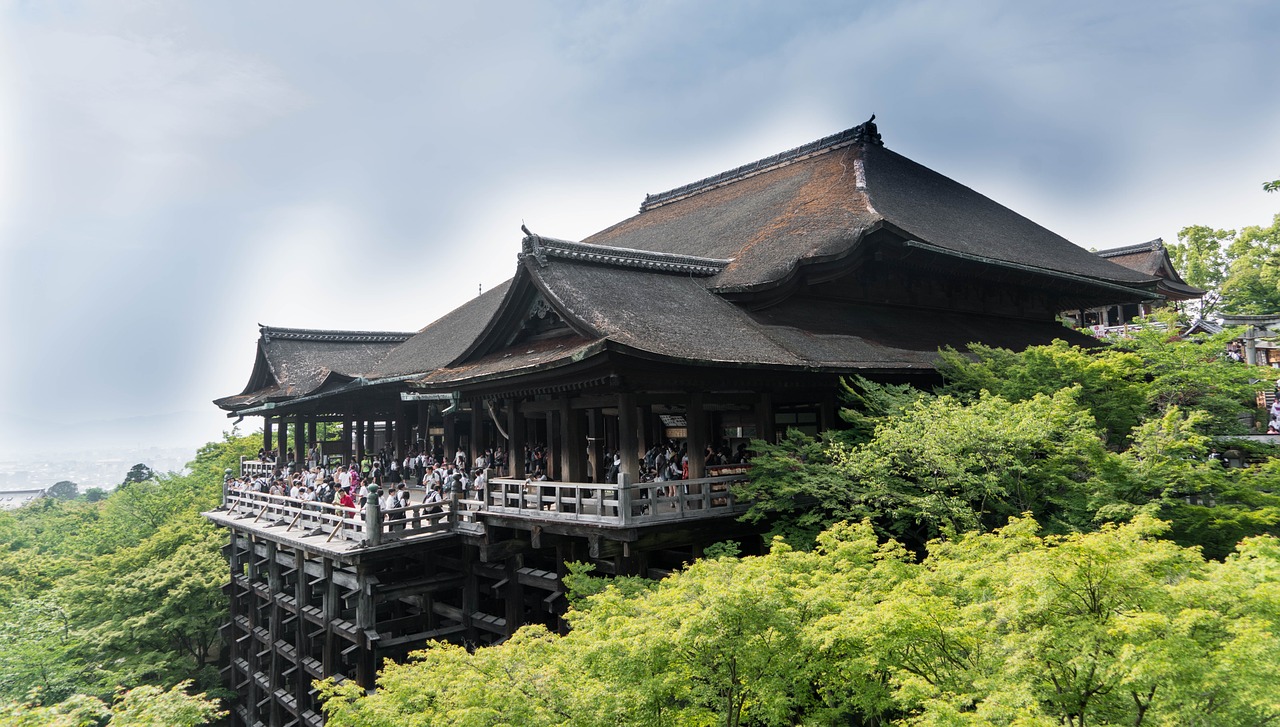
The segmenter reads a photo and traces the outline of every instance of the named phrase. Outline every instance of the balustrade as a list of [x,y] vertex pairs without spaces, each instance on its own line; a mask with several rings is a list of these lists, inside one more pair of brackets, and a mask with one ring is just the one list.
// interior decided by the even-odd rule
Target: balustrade
[[243,490],[228,490],[223,504],[228,513],[270,526],[284,526],[285,532],[305,536],[326,535],[326,543],[335,539],[374,545],[420,535],[483,531],[482,516],[488,514],[550,522],[572,522],[617,527],[629,527],[675,521],[732,516],[745,511],[747,507],[736,499],[732,485],[745,479],[743,473],[694,479],[638,483],[609,484],[538,481],[494,478],[470,500],[456,492],[446,501],[381,510],[377,517],[380,529],[376,535],[370,532],[366,511],[318,501],[304,501],[286,496]]

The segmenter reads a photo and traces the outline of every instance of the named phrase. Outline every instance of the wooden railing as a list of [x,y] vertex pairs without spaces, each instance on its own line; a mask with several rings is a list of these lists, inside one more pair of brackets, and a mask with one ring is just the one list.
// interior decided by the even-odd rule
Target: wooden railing
[[483,512],[541,520],[592,523],[619,526],[641,525],[662,522],[725,516],[745,511],[747,507],[737,502],[730,485],[745,479],[742,474],[695,479],[622,485],[520,480],[497,478],[490,481],[483,495]]
[[[456,492],[446,501],[382,510],[372,503],[368,510],[245,490],[230,490],[225,493],[224,510],[234,518],[282,528],[299,536],[325,536],[325,542],[340,540],[373,545],[431,533],[483,532],[483,515],[495,515],[547,522],[568,522],[623,527],[730,516],[744,512],[748,507],[738,502],[731,486],[745,479],[743,473],[688,480],[626,484],[571,483],[493,478],[475,499],[466,499]],[[370,532],[371,522],[376,522],[377,532]]]
[[276,463],[272,461],[264,461],[244,459],[242,458],[240,464],[240,476],[249,478],[262,477],[269,477],[273,474],[276,467]]
[[380,530],[376,538],[370,538],[367,511],[316,501],[303,501],[285,496],[250,491],[232,490],[227,493],[225,504],[228,513],[243,518],[252,517],[255,524],[285,526],[285,532],[295,532],[299,535],[325,535],[328,542],[336,539],[364,543],[376,540],[382,542],[431,533],[448,533],[458,529],[458,522],[474,522],[477,510],[466,510],[469,501],[457,499],[448,502],[420,503],[398,508],[379,511]]

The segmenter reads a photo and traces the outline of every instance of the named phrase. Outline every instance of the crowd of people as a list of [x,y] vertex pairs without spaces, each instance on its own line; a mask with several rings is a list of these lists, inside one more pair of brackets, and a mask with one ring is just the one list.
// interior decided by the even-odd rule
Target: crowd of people
[[415,489],[422,488],[421,503],[443,508],[445,499],[455,493],[461,496],[483,492],[491,472],[506,466],[502,456],[489,449],[471,464],[465,451],[459,449],[452,460],[445,460],[443,451],[429,453],[416,451],[400,459],[387,450],[367,454],[355,461],[332,467],[324,462],[317,448],[312,447],[304,466],[299,467],[295,461],[280,462],[274,450],[259,450],[259,461],[276,465],[271,473],[234,477],[228,473],[228,491],[251,491],[285,497],[302,502],[321,502],[359,511],[367,507],[374,484],[378,489],[378,505],[383,511],[400,509],[414,504]]
[[[301,466],[295,461],[282,462],[275,450],[259,449],[259,461],[274,465],[271,473],[235,477],[228,473],[227,486],[230,492],[249,491],[285,497],[302,502],[320,502],[362,512],[370,500],[372,484],[378,486],[378,506],[385,512],[412,506],[420,487],[421,503],[443,509],[451,495],[481,499],[491,476],[506,476],[509,467],[505,450],[487,449],[471,463],[465,450],[458,449],[450,460],[442,449],[416,449],[400,459],[389,448],[331,467],[314,445]],[[648,448],[641,461],[640,482],[660,482],[690,479],[690,469],[687,445],[673,439]],[[549,481],[550,457],[546,446],[535,444],[524,447],[524,465],[528,483]],[[706,465],[745,464],[750,456],[745,442],[732,449],[727,441],[707,446],[704,452]],[[621,465],[620,451],[604,451],[604,482],[617,483]]]

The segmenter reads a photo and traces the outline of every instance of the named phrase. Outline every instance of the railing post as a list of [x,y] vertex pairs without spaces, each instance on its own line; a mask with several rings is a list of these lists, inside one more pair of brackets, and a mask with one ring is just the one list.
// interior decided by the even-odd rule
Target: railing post
[[369,485],[365,513],[366,544],[376,546],[381,544],[382,535],[380,503],[379,502],[380,488],[376,485]]
[[[618,495],[617,506],[619,510],[620,522],[623,526],[631,525],[632,519],[632,491],[631,486],[632,474],[625,472],[619,472],[617,476]],[[601,509],[603,509],[603,491],[601,491]]]
[[459,493],[455,490],[450,493],[450,508],[448,517],[448,521],[450,525],[450,530],[456,531],[459,520],[458,507]]

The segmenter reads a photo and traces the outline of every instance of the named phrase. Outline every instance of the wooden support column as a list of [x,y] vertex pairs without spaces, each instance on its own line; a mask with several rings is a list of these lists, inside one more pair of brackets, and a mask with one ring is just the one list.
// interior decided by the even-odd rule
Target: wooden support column
[[448,462],[452,462],[457,447],[456,434],[456,424],[457,412],[455,408],[455,411],[443,415],[443,427],[444,431],[442,447],[444,451],[443,459]]
[[384,446],[392,447],[391,448],[394,453],[396,447],[395,430],[394,417],[389,417],[384,423]]
[[704,397],[700,392],[690,394],[686,413],[687,431],[687,441],[690,479],[697,479],[705,476],[705,448],[707,441],[707,417],[704,408]]
[[328,676],[337,672],[340,661],[340,639],[334,630],[333,622],[340,616],[342,608],[340,601],[338,586],[333,577],[334,568],[333,559],[325,558],[323,562],[324,590],[322,609],[322,618],[325,631],[324,636],[325,642],[322,657],[322,672]]
[[431,409],[430,405],[424,402],[417,403],[417,438],[423,442],[423,447],[429,449],[430,447],[430,437],[429,433],[430,423]]
[[340,453],[342,460],[341,464],[345,466],[352,460],[352,440],[355,429],[355,423],[353,418],[347,417],[342,424],[342,433],[341,440],[342,444]]
[[272,420],[270,416],[263,416],[263,439],[262,448],[264,452],[273,449]]
[[755,407],[757,423],[757,438],[771,444],[775,442],[774,431],[774,415],[773,398],[771,394],[765,393],[760,395]]
[[371,419],[365,423],[365,440],[363,454],[371,453],[376,451],[376,421]]
[[278,420],[277,433],[277,455],[276,466],[282,468],[283,464],[287,459],[288,455],[288,426],[287,421],[283,416]]
[[375,657],[376,643],[369,640],[369,634],[376,632],[376,613],[372,590],[370,567],[366,564],[360,562],[357,566],[357,576],[358,596],[356,614],[357,637],[363,642],[363,647],[359,651],[356,680],[365,689],[373,689],[376,680]]
[[524,589],[519,580],[518,570],[522,564],[522,556],[516,555],[505,559],[505,576],[506,582],[505,591],[505,636],[510,637],[523,624],[524,616]]
[[563,481],[576,482],[585,482],[585,441],[582,435],[582,429],[578,413],[571,408],[568,394],[563,394],[558,403],[558,413],[560,428],[560,448],[562,464],[561,471]]
[[307,421],[306,431],[307,435],[306,440],[306,444],[308,456],[312,449],[316,450],[317,456],[316,465],[318,465],[322,456],[321,451],[321,446],[318,439],[317,428],[317,423],[314,417]]
[[524,446],[526,442],[526,422],[524,414],[520,411],[518,399],[507,399],[508,419],[508,460],[509,476],[518,479],[526,477]]
[[621,461],[619,476],[619,483],[623,483],[623,475],[627,484],[639,482],[639,468],[637,422],[637,407],[635,394],[629,393],[622,393],[618,395],[619,450]]
[[604,440],[602,413],[597,407],[587,410],[587,430],[589,454],[588,459],[591,482],[599,483],[603,482],[605,474],[611,462],[611,456],[609,462],[605,461],[603,444]]
[[821,401],[819,419],[820,433],[834,429],[838,420],[836,411],[836,404],[833,395],[829,394]]
[[638,418],[637,431],[637,449],[642,459],[644,455],[652,445],[649,435],[650,425],[653,419],[651,405],[640,406],[637,414]]
[[306,458],[304,426],[301,414],[294,417],[293,426],[293,459],[298,470],[306,469]]
[[562,471],[563,465],[559,443],[559,428],[557,424],[557,411],[551,410],[546,412],[544,416],[545,426],[545,450],[546,471],[549,478],[558,481],[563,481]]
[[[268,603],[269,615],[268,630],[269,634],[270,652],[267,658],[268,663],[266,671],[269,688],[273,692],[280,687],[280,676],[284,667],[282,655],[274,645],[283,637],[282,628],[283,614],[278,599],[283,590],[283,579],[280,565],[277,559],[278,546],[274,541],[266,541],[266,549],[269,599]],[[270,702],[270,709],[273,721],[279,720],[279,703],[273,697]],[[281,430],[285,429],[282,422]]]
[[354,460],[357,462],[363,460],[365,449],[365,430],[366,424],[362,417],[355,421],[355,443]]
[[483,441],[483,418],[486,414],[482,400],[476,399],[471,402],[471,412],[469,450],[469,467],[474,467],[475,463],[484,450]]
[[408,407],[401,403],[397,405],[397,416],[396,427],[397,435],[395,447],[395,455],[397,462],[402,462],[408,454],[412,441],[412,426],[409,415]]
[[[302,610],[309,605],[309,591],[308,580],[305,570],[305,553],[299,548],[294,551],[295,585],[294,597],[297,610],[294,621],[295,631],[293,642],[298,666],[301,670],[301,660],[311,654],[310,643],[307,637],[309,625]],[[309,700],[308,695],[310,679],[300,674],[295,680],[295,699],[300,711],[305,708]]]
[[462,561],[464,578],[462,587],[463,591],[461,603],[461,621],[467,641],[474,644],[477,640],[477,633],[473,621],[473,614],[478,610],[478,589],[476,567],[477,563],[476,548],[470,545],[464,545]]

